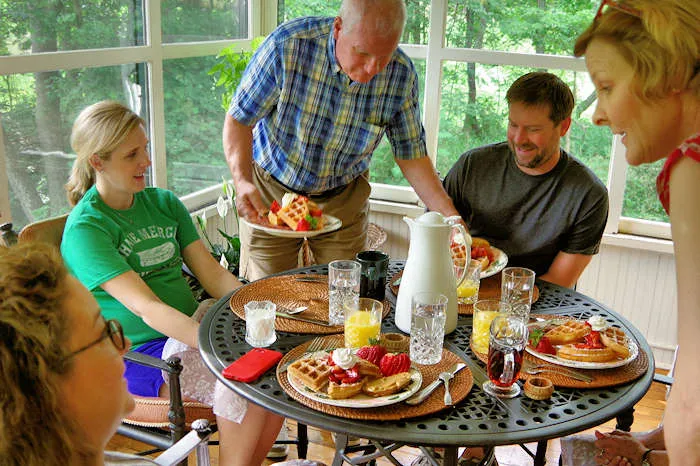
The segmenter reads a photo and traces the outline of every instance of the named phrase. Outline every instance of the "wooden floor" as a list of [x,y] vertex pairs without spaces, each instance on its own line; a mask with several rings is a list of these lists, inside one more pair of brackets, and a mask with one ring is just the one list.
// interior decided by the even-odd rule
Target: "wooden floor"
[[[660,423],[666,403],[665,399],[666,387],[658,383],[654,382],[646,395],[635,407],[634,423],[632,427],[632,431],[641,431],[653,429]],[[331,465],[334,454],[333,441],[330,433],[309,426],[309,449],[307,458],[319,461]],[[500,466],[517,466],[532,465],[532,459],[518,446],[504,446],[496,448],[496,455]],[[132,453],[147,450],[148,446],[116,434],[108,445],[108,449]],[[404,465],[410,465],[412,460],[418,455],[419,450],[415,448],[404,447],[394,452],[395,457]],[[547,456],[547,464],[557,466],[560,448],[558,439],[548,441]],[[296,422],[287,419],[286,425],[291,439],[296,436]],[[598,430],[607,431],[614,429],[614,420],[597,427]],[[218,465],[218,455],[216,447],[210,447],[212,459],[212,465]],[[298,458],[295,446],[290,446],[287,459]],[[387,459],[378,459],[377,464],[382,466],[391,464]],[[274,463],[274,461],[266,460],[264,466]],[[535,443],[530,446],[534,451]]]

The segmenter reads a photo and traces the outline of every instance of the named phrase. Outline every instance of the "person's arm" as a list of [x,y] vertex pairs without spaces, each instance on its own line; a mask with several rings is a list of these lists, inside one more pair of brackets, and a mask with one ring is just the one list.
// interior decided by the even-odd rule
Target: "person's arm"
[[[635,435],[627,432],[617,430],[609,433],[594,432],[596,437],[595,446],[599,449],[599,453],[595,459],[596,463],[600,465],[611,465],[630,464],[634,466],[641,466],[642,457],[650,447],[645,446]],[[652,466],[669,466],[668,457],[665,451],[653,449],[646,458]]]
[[218,299],[225,295],[234,289],[239,287],[243,284],[236,277],[223,267],[212,257],[201,240],[196,240],[184,248],[182,255],[185,262],[208,293],[213,297]]
[[252,156],[252,143],[253,139],[252,128],[242,124],[227,113],[225,118],[223,130],[223,145],[227,163],[229,167],[236,192],[235,202],[239,214],[250,220],[254,220],[267,212],[268,208],[263,202],[259,193],[252,180],[253,161]]
[[543,280],[562,286],[570,288],[574,286],[585,269],[594,256],[581,254],[571,254],[560,251],[555,257],[547,272],[539,277]]
[[674,383],[668,403],[664,423],[666,444],[672,466],[700,465],[700,382],[700,366],[696,357],[700,351],[700,243],[697,236],[700,231],[700,216],[698,212],[700,205],[700,163],[684,156],[672,170],[670,181],[670,216],[674,246],[677,281],[678,321],[678,337],[679,349],[674,376]]
[[447,194],[440,181],[429,157],[425,156],[417,159],[402,159],[394,158],[405,177],[414,189],[419,197],[429,210],[439,212],[446,216],[460,216],[451,199]]
[[142,318],[147,325],[169,337],[174,338],[194,348],[198,348],[198,323],[176,309],[169,306],[159,299],[135,271],[129,271],[112,278],[100,286],[132,312]]

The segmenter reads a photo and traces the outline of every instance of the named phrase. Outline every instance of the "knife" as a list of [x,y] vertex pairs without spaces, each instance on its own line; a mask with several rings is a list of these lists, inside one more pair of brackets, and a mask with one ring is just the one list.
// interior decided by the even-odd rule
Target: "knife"
[[[408,405],[415,405],[419,404],[427,398],[435,389],[442,384],[442,380],[438,378],[423,389],[415,395],[405,401]],[[453,377],[457,372],[467,366],[463,363],[456,363],[449,371]]]
[[328,279],[327,278],[315,277],[298,277],[294,279],[296,280],[295,281],[303,282],[320,283],[328,283]]
[[276,316],[287,319],[300,321],[329,327],[335,327],[336,325],[329,324],[329,323],[324,321],[305,317],[299,317],[295,315],[291,315],[280,312],[276,312]]

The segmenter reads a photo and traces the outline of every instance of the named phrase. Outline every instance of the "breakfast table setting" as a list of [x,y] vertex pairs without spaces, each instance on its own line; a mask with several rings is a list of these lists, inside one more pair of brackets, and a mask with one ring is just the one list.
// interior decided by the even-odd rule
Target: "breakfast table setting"
[[[200,353],[210,370],[227,386],[250,401],[288,418],[338,434],[333,464],[359,464],[384,455],[392,464],[400,464],[391,453],[404,445],[419,447],[428,455],[428,447],[444,447],[444,465],[457,465],[457,448],[464,446],[485,446],[488,456],[496,445],[538,443],[533,455],[535,465],[544,464],[546,440],[576,433],[617,417],[619,428],[630,429],[634,404],[646,393],[652,381],[654,365],[651,349],[643,336],[631,323],[609,308],[576,291],[539,280],[535,282],[529,320],[530,329],[569,319],[587,321],[595,317],[624,332],[629,338],[633,352],[626,361],[613,364],[564,363],[530,348],[523,352],[523,362],[515,386],[520,394],[509,399],[490,395],[481,387],[489,381],[488,355],[472,347],[473,306],[459,304],[455,328],[445,335],[438,362],[433,364],[412,363],[406,384],[398,392],[378,397],[361,396],[337,400],[310,390],[289,374],[294,364],[311,354],[343,347],[343,324],[329,323],[329,265],[319,265],[294,270],[260,279],[235,290],[212,306],[199,327]],[[223,371],[253,348],[246,338],[246,303],[272,300],[277,308],[274,317],[274,340],[267,348],[281,354],[281,360],[254,380],[243,382],[224,377]],[[409,352],[409,335],[396,324],[397,301],[407,261],[390,260],[387,266],[385,289],[377,311],[381,314],[381,343],[392,355]],[[495,273],[481,279],[480,297],[498,297],[502,274]],[[347,446],[348,435],[368,439],[365,445]]]

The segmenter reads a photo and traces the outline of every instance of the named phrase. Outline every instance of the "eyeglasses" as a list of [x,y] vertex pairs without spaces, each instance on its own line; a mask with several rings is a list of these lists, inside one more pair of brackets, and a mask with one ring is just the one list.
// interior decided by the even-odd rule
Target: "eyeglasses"
[[594,21],[599,19],[602,15],[606,6],[639,18],[641,18],[641,12],[635,8],[626,5],[615,0],[602,0],[600,5],[594,18]]
[[100,343],[108,337],[117,350],[121,351],[126,348],[126,342],[121,324],[115,319],[110,320],[105,320],[105,328],[98,339],[74,351],[63,358],[62,361],[67,360],[82,352],[83,352]]

